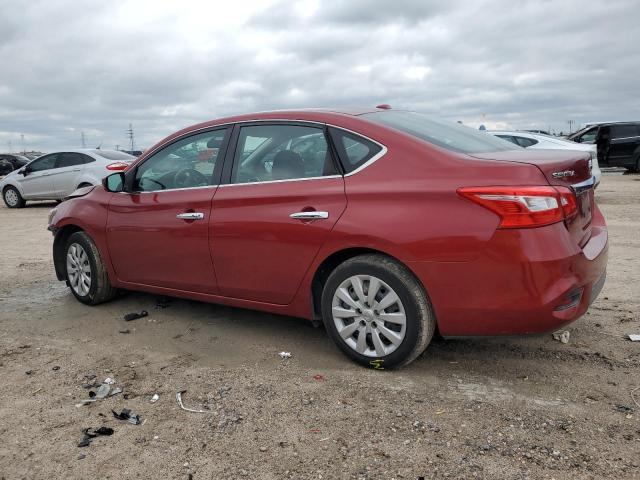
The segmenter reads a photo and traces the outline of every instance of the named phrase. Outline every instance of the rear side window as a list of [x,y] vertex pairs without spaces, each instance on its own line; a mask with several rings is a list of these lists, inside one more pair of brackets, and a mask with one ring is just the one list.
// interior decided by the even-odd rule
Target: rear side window
[[538,143],[539,143],[537,140],[525,137],[518,136],[514,136],[515,140],[516,140],[517,144],[525,148],[529,147]]
[[638,136],[638,131],[636,125],[617,125],[612,127],[612,138],[621,138]]
[[381,146],[367,139],[355,134],[333,127],[329,129],[330,134],[337,151],[345,172],[348,173],[356,170],[382,151]]
[[415,112],[397,111],[385,111],[365,114],[361,117],[379,124],[402,132],[447,150],[469,154],[514,150],[513,145],[487,132],[483,132],[455,123],[432,118]]
[[58,155],[58,162],[56,168],[68,167],[73,166],[81,165],[90,161],[94,160],[80,153],[68,152]]

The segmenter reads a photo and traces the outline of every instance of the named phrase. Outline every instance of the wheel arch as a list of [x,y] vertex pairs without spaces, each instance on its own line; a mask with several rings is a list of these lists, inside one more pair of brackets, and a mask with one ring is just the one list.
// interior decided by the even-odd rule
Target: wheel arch
[[318,320],[322,319],[321,306],[322,290],[328,278],[338,265],[354,257],[365,254],[377,254],[385,256],[393,260],[406,268],[414,277],[425,293],[428,302],[430,302],[430,298],[426,287],[420,279],[407,263],[384,251],[372,248],[364,247],[348,247],[334,252],[326,257],[317,268],[314,274],[311,284],[312,319]]
[[74,233],[80,231],[85,231],[77,225],[69,224],[60,228],[55,235],[53,245],[53,254],[54,266],[57,279],[61,281],[66,280],[64,267],[65,257],[65,248],[68,238]]

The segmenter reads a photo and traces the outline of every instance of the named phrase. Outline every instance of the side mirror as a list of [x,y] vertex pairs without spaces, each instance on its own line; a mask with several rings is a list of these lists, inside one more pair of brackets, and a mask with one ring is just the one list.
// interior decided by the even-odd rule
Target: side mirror
[[124,186],[125,176],[123,172],[119,172],[110,175],[104,178],[102,182],[103,187],[109,192],[115,193],[124,191]]

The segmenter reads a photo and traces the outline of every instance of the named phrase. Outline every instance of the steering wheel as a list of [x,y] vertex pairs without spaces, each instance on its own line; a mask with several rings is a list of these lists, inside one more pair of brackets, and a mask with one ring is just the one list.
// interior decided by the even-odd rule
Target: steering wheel
[[174,184],[176,188],[185,188],[201,186],[205,186],[209,183],[207,179],[203,174],[192,168],[183,168],[176,172],[174,179]]

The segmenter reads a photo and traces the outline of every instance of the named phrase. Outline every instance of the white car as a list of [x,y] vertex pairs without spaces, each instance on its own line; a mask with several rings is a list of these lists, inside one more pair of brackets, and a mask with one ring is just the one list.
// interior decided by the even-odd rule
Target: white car
[[30,162],[23,167],[13,171],[0,181],[0,191],[6,205],[10,208],[22,208],[27,200],[61,200],[79,188],[94,185],[100,184],[103,178],[114,172],[124,170],[137,158],[123,152],[112,150],[86,149],[68,150],[46,154]]
[[592,174],[596,177],[596,185],[600,182],[601,176],[601,171],[598,164],[597,153],[597,146],[594,144],[583,144],[552,136],[543,134],[518,131],[489,131],[489,133],[511,142],[524,148],[543,149],[574,150],[589,153],[591,157]]

